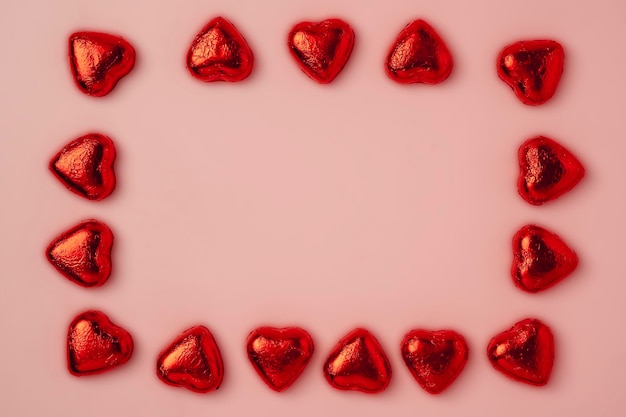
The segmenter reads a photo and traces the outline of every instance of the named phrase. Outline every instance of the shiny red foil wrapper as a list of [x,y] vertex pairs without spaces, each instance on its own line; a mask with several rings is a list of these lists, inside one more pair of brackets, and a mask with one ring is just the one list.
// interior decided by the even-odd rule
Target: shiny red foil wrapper
[[515,235],[513,239],[513,259],[511,273],[514,282],[517,287],[525,291],[535,293],[549,288],[560,282],[574,271],[578,264],[578,256],[559,236],[539,226],[533,225],[528,225],[521,228]]
[[432,26],[420,19],[410,23],[400,32],[390,50],[385,65],[386,73],[392,80],[402,84],[418,83],[431,84],[441,83],[448,78],[453,68],[453,58],[446,44]]
[[186,60],[188,69],[192,76],[202,81],[209,82],[223,81],[230,82],[240,81],[248,77],[253,69],[254,57],[252,51],[243,36],[231,22],[221,17],[216,17],[206,24],[201,31],[197,34],[188,51]]
[[113,234],[107,225],[97,220],[90,219],[82,222],[59,235],[51,242],[46,251],[46,256],[49,262],[64,276],[76,284],[86,287],[95,287],[103,285],[111,275],[111,251],[113,243]]
[[101,97],[110,93],[121,79],[129,73],[135,65],[136,54],[132,45],[121,37],[105,33],[93,32],[76,32],[69,37],[69,54],[70,68],[76,84],[83,93],[96,97]]
[[115,188],[116,182],[114,167],[116,152],[113,142],[109,137],[98,133],[92,133],[80,137],[68,144],[52,158],[49,167],[52,173],[72,192],[90,200],[101,200],[109,196]]
[[103,312],[91,310],[77,315],[69,326],[67,341],[67,349],[68,369],[72,375],[81,376],[101,373],[124,364],[131,358],[133,350],[133,340],[129,332],[114,323]]
[[320,22],[300,22],[291,29],[288,36],[288,43],[289,51],[299,67],[305,74],[318,83],[325,84],[332,82],[344,68],[352,52],[355,39],[354,31],[349,24],[339,19],[328,19]]
[[272,389],[278,392],[282,392],[291,386],[302,373],[308,364],[314,351],[314,343],[308,332],[298,327],[277,328],[271,327],[260,327],[251,332],[247,339],[246,348],[248,357],[254,368],[263,381]]
[[340,390],[353,390],[368,393],[378,393],[384,391],[390,383],[392,372],[390,364],[386,355],[377,339],[367,329],[357,328],[340,340],[331,352],[324,364],[323,370],[326,380],[331,386]]
[[540,105],[552,98],[556,91],[563,71],[565,56],[563,47],[558,42],[551,40],[530,40],[516,42],[505,47],[500,53],[497,59],[497,71],[500,78],[513,89],[515,94],[525,105]]
[[537,319],[526,319],[517,323],[511,328],[495,336],[490,342],[487,350],[488,358],[495,369],[514,380],[537,386],[542,386],[548,383],[553,366],[554,358],[554,338],[550,328]]
[[521,197],[529,203],[535,205],[539,205],[558,198],[572,189],[582,180],[585,174],[585,169],[579,160],[567,149],[552,139],[542,136],[537,136],[526,141],[519,147],[518,156],[520,171],[518,181],[518,191]]
[[205,326],[195,326],[185,331],[161,352],[157,360],[156,369],[157,375],[160,380],[169,385],[185,388],[194,392],[207,393],[219,389],[224,377],[224,366],[220,351],[210,331]]
[[409,370],[418,383],[423,389],[432,394],[439,394],[451,385],[463,370],[467,362],[469,350],[465,338],[460,334],[451,330],[432,331],[420,329],[415,329],[406,334],[401,344],[401,351],[402,357]]

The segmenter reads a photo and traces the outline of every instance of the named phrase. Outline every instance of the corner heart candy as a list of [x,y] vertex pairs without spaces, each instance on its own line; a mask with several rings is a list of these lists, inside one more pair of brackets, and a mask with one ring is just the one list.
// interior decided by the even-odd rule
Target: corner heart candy
[[302,373],[309,362],[314,350],[313,341],[309,333],[300,328],[294,327],[283,328],[261,327],[251,332],[248,337],[246,345],[248,357],[258,374],[271,389],[280,392],[289,388]]
[[422,388],[432,394],[439,394],[454,382],[466,365],[468,358],[468,347],[464,337],[460,334],[452,330],[432,331],[417,329],[407,333],[401,344],[401,353],[405,363],[413,376]]
[[86,220],[66,231],[53,240],[46,250],[47,259],[60,273],[70,280],[84,287],[95,287],[104,284],[109,278],[111,271],[111,250],[113,242],[113,234],[106,224],[95,220]]
[[392,80],[402,84],[416,83],[437,84],[447,79],[453,69],[453,59],[449,49],[433,27],[423,20],[415,20],[406,26],[398,35],[388,55],[385,65],[386,73]]
[[122,38],[111,34],[92,32],[76,32],[69,37],[69,50],[70,68],[77,86],[83,93],[97,97],[104,96],[111,92],[118,82],[133,69],[136,56],[135,51],[131,44]]
[[221,17],[216,17],[206,24],[200,32],[195,37],[187,54],[187,67],[192,76],[202,81],[209,82],[223,81],[232,82],[240,81],[249,76],[252,70],[254,59],[252,51],[244,38],[232,23]]
[[355,35],[349,24],[339,19],[329,19],[319,22],[302,22],[295,25],[288,34],[288,45],[291,54],[302,71],[308,76],[319,83],[324,84],[332,82],[345,66],[353,50]]
[[130,334],[124,329],[111,322],[105,314],[99,311],[87,311],[77,316],[70,324],[67,339],[67,348],[68,368],[71,374],[79,376],[101,373],[126,363],[131,357],[133,350],[133,340]]
[[512,328],[497,335],[490,342],[487,350],[488,358],[496,370],[515,380],[533,385],[540,386],[547,384],[553,367],[554,355],[554,342],[553,335],[549,327],[537,319],[525,319],[515,324]]
[[571,152],[555,141],[543,136],[538,136],[524,142],[519,148],[518,156],[520,171],[518,181],[518,191],[521,197],[531,204],[540,205],[548,201],[556,199],[573,188],[581,181],[585,174],[585,168]]
[[520,229],[513,238],[513,258],[511,274],[516,286],[528,292],[536,292],[544,290],[553,286],[571,274],[576,268],[578,264],[578,258],[575,252],[569,248],[559,236],[541,227],[534,225],[527,225]]
[[92,133],[81,137],[71,142],[52,158],[49,167],[53,174],[71,191],[90,200],[102,200],[111,194],[115,188],[116,179],[113,167],[116,155],[115,147],[111,139],[104,135],[96,133]]
[[222,358],[218,347],[210,331],[205,326],[195,326],[185,331],[163,350],[157,359],[156,370],[158,378],[167,384],[185,388],[198,393],[207,393],[218,389],[223,381],[224,369]]
[[563,48],[558,42],[551,40],[535,40],[533,41],[520,41],[507,46],[500,53],[497,60],[497,71],[500,78],[513,89],[516,95],[525,105],[540,105],[552,98],[558,86],[563,70],[565,56]]
[[369,393],[377,393],[386,389],[389,385],[392,373],[388,359],[379,342],[370,332],[364,329],[357,328],[340,340],[331,352],[326,361],[323,370],[327,382],[336,389],[345,390],[354,390]]

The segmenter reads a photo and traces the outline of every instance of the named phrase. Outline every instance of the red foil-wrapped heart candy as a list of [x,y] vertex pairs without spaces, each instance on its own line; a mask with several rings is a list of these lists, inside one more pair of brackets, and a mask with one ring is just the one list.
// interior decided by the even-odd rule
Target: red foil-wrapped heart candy
[[278,392],[284,391],[291,386],[302,373],[309,362],[314,350],[314,345],[311,336],[303,329],[295,327],[282,328],[262,327],[252,331],[248,337],[246,345],[248,357],[258,374],[269,387]]
[[69,55],[71,71],[77,86],[84,93],[92,96],[99,97],[109,94],[120,80],[134,68],[136,54],[132,45],[121,37],[105,33],[93,32],[76,32],[69,37]]
[[326,361],[323,368],[325,377],[329,384],[335,388],[342,390],[354,390],[369,393],[377,393],[386,389],[390,382],[392,373],[388,359],[379,342],[368,330],[357,328],[340,340],[331,352]]
[[450,330],[433,331],[417,329],[406,334],[401,344],[401,353],[405,363],[413,376],[422,388],[432,394],[439,394],[454,382],[466,365],[468,358],[468,347],[464,337],[460,334]]
[[349,24],[339,19],[329,19],[319,22],[302,22],[295,25],[288,34],[288,45],[291,54],[302,71],[308,76],[319,83],[324,84],[332,82],[346,65],[354,46],[355,34]]
[[47,259],[60,273],[73,282],[85,287],[96,287],[106,283],[111,273],[111,250],[113,242],[113,234],[106,224],[96,220],[86,220],[66,231],[53,240],[46,250]]
[[402,84],[416,83],[437,84],[447,79],[453,69],[453,60],[450,51],[435,29],[422,19],[411,22],[399,33],[387,57],[385,68],[387,75],[393,80]]
[[518,181],[518,191],[521,197],[531,204],[538,205],[556,199],[573,188],[581,181],[585,174],[585,168],[572,153],[554,140],[543,136],[537,136],[526,141],[519,147],[518,156],[520,171]]
[[544,290],[553,286],[571,274],[576,268],[578,264],[578,258],[575,252],[557,235],[541,227],[534,225],[528,225],[521,228],[513,238],[513,259],[511,273],[515,285],[527,292],[536,292]]
[[542,386],[548,383],[553,366],[554,356],[554,340],[553,335],[549,327],[537,319],[525,319],[515,324],[512,328],[497,335],[490,341],[487,351],[488,357],[494,368],[514,380],[538,386]]
[[103,313],[99,311],[86,311],[75,318],[70,324],[67,339],[67,352],[68,366],[70,373],[76,376],[80,376],[101,373],[126,363],[131,357],[133,350],[133,340],[130,334],[126,330],[115,324]]
[[558,42],[551,40],[533,40],[516,42],[505,47],[498,56],[497,63],[498,76],[513,89],[516,95],[525,105],[539,105],[548,101],[555,93],[562,75],[565,56],[563,48]]
[[49,168],[56,177],[72,192],[90,200],[102,200],[111,194],[115,188],[116,179],[113,167],[116,155],[115,147],[111,139],[104,135],[96,133],[92,133],[83,136],[69,143],[51,159]]
[[179,336],[166,348],[162,351],[157,360],[156,369],[158,378],[168,385],[182,387],[198,393],[207,393],[218,389],[223,381],[224,367],[220,351],[210,331],[205,326],[195,326],[185,331]]
[[254,60],[253,54],[246,40],[232,23],[220,16],[209,21],[196,36],[187,54],[187,67],[192,76],[202,81],[209,82],[223,81],[230,82],[240,81],[248,77],[252,71]]

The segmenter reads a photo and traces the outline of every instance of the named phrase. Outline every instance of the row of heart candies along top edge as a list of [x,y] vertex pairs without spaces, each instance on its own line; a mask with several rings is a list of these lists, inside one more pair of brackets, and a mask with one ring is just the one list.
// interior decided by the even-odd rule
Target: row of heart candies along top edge
[[[561,77],[564,61],[564,49],[558,42],[551,40],[530,40],[517,42],[505,47],[498,56],[497,71],[500,78],[511,87],[522,102],[529,105],[543,104],[554,95]],[[107,95],[114,88],[118,81],[132,70],[135,60],[135,50],[131,44],[122,38],[111,34],[85,31],[72,34],[69,40],[69,54],[71,70],[77,85],[81,91],[89,95],[98,97]],[[236,82],[245,79],[252,72],[254,57],[252,51],[244,38],[234,25],[222,17],[217,17],[204,26],[193,41],[187,55],[187,67],[193,76],[205,82],[223,81]],[[445,43],[432,26],[420,19],[410,23],[400,32],[389,52],[385,65],[387,75],[394,81],[404,84],[416,83],[437,84],[448,78],[453,68],[453,58]],[[353,48],[355,35],[349,24],[339,19],[328,19],[320,22],[302,22],[295,25],[288,34],[288,44],[291,54],[302,71],[312,79],[324,85],[333,81],[347,63]]]
[[[551,329],[538,319],[528,318],[516,323],[510,328],[493,337],[487,347],[487,356],[494,368],[514,380],[537,386],[547,385],[550,377],[554,359],[554,339]],[[205,393],[217,390],[223,382],[224,368],[221,352],[212,334],[206,327],[198,325],[183,332],[161,351],[156,362],[156,372],[159,379],[169,385],[186,388],[194,392]],[[127,363],[133,352],[133,339],[129,332],[113,322],[102,311],[90,310],[76,316],[69,326],[67,340],[68,369],[72,375],[79,376],[98,374]],[[469,349],[464,337],[456,331],[413,329],[405,335],[400,346],[401,355],[410,372],[422,388],[432,394],[439,394],[451,385],[464,369],[469,357]],[[383,392],[390,383],[392,371],[387,355],[374,335],[364,328],[356,328],[344,336],[330,352],[323,366],[323,373],[328,383],[336,389],[375,393]],[[280,392],[289,388],[304,371],[314,353],[314,342],[307,330],[297,327],[260,327],[249,333],[246,344],[247,355],[257,373],[271,389]]]

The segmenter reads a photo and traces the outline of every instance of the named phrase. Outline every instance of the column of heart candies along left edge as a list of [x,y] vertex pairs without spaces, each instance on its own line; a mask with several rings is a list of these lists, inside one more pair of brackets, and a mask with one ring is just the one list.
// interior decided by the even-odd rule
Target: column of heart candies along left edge
[[[156,366],[157,375],[165,383],[203,393],[218,390],[223,378],[223,363],[219,349],[210,331],[205,326],[194,326],[178,336],[159,355]],[[77,32],[70,37],[70,67],[78,88],[84,93],[96,97],[106,96],[134,66],[135,49],[121,37],[97,32]],[[57,270],[71,281],[86,287],[94,287],[104,284],[110,275],[113,235],[106,225],[96,220],[86,220],[57,237],[48,247],[47,257]],[[432,394],[439,394],[456,379],[466,364],[469,350],[464,337],[455,331],[415,329],[407,333],[401,343],[401,354],[410,372],[423,389]],[[68,336],[68,369],[77,376],[99,373],[127,362],[132,353],[133,343],[131,335],[100,311],[87,311],[77,316],[70,325]],[[377,339],[367,329],[357,328],[345,335],[332,350],[324,364],[325,379],[336,389],[375,393],[386,390],[391,378],[391,368],[386,355]],[[399,34],[391,48],[385,63],[386,74],[397,83],[439,84],[448,77],[452,69],[452,55],[435,29],[419,18],[408,24]],[[187,68],[194,77],[206,82],[221,81],[237,82],[245,79],[253,69],[253,54],[242,35],[229,21],[219,17],[212,20],[195,36],[187,55]],[[90,133],[70,142],[51,161],[50,170],[71,191],[91,200],[103,200],[116,187],[113,166],[115,150],[112,140],[100,133]],[[280,328],[262,327],[250,333],[246,347],[249,360],[263,381],[274,391],[284,391],[300,376],[313,354],[313,340],[305,330],[295,327]],[[354,45],[354,32],[347,23],[339,19],[329,19],[319,22],[302,22],[295,25],[288,35],[288,46],[300,69],[312,79],[322,84],[330,83],[345,66]],[[516,379],[536,385],[546,384],[552,365],[553,350],[551,330],[537,319],[527,319],[494,337],[489,345],[490,359],[496,368]],[[511,360],[518,349],[527,350],[525,346],[512,346],[511,341],[521,336],[537,342],[538,349],[532,352],[535,369],[528,369]],[[558,237],[544,235],[542,242],[555,249],[560,261],[568,252],[560,247]],[[534,102],[527,102],[515,91],[525,104],[536,104],[551,97],[554,91],[532,95],[525,91]],[[543,278],[544,283],[523,289],[535,292],[561,280],[557,277]],[[554,188],[556,194],[572,187],[571,182]],[[577,167],[564,158],[559,168]],[[553,146],[555,156],[563,156],[561,149]],[[529,285],[522,278],[517,285]],[[515,90],[521,83],[510,83]]]
[[[91,375],[104,372],[128,362],[133,352],[133,339],[129,332],[112,321],[102,311],[90,310],[79,314],[71,321],[67,335],[67,364],[70,374],[77,376]],[[93,218],[81,222],[62,233],[51,242],[46,251],[46,257],[58,272],[74,283],[89,288],[104,285],[111,275],[111,249],[113,245],[113,234],[106,224]],[[77,86],[82,92],[93,97],[102,97],[111,92],[120,79],[131,71],[135,63],[135,51],[132,45],[120,37],[104,33],[88,32],[76,32],[69,37],[69,61],[71,71]],[[50,160],[50,169],[56,178],[72,192],[90,200],[99,201],[108,197],[115,189],[116,180],[114,168],[115,158],[115,146],[111,138],[101,133],[88,133],[69,143]]]
[[[71,375],[82,376],[102,373],[126,363],[132,355],[134,343],[130,333],[112,321],[105,313],[95,310],[88,310],[77,315],[70,323],[67,335],[67,365]],[[113,233],[107,225],[99,220],[89,219],[81,222],[62,233],[51,242],[46,251],[47,259],[61,274],[74,283],[89,288],[104,285],[110,277],[112,268],[111,251],[113,243]],[[69,38],[69,62],[72,75],[79,90],[85,94],[94,97],[102,97],[110,93],[119,81],[131,71],[135,63],[135,51],[132,45],[121,37],[105,33],[91,32],[75,32]],[[116,180],[114,168],[116,153],[114,142],[106,135],[96,131],[79,137],[66,145],[52,158],[49,167],[56,178],[73,193],[90,200],[99,201],[108,197],[115,190]]]

